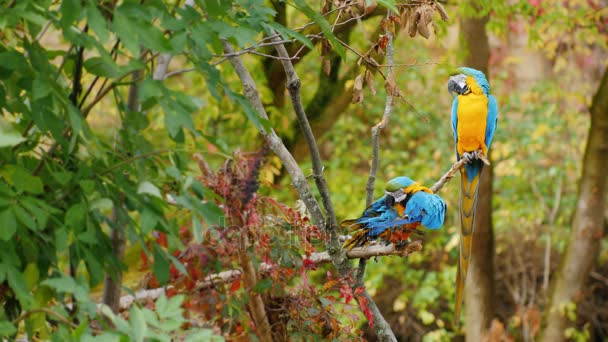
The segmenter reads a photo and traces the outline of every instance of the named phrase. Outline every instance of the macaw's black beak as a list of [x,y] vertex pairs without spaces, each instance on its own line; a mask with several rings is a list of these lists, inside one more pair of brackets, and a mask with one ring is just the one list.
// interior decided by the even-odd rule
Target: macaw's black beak
[[460,90],[458,85],[456,81],[451,78],[450,78],[448,82],[448,91],[453,95],[454,95],[458,94]]
[[469,91],[468,85],[467,85],[465,80],[467,76],[461,75],[451,76],[448,82],[448,89],[450,93],[454,96],[455,95],[463,95],[468,93]]

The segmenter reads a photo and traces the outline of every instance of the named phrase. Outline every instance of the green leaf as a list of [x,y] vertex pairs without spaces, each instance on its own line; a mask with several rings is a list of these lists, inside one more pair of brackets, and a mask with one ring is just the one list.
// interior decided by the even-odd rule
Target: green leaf
[[[163,319],[176,318],[180,318],[182,314],[182,310],[181,306],[184,300],[184,295],[176,295],[167,300],[166,298],[161,303],[161,307],[159,308],[157,300],[156,308],[158,315]],[[162,298],[166,296],[162,296]]]
[[7,179],[8,183],[12,185],[19,192],[26,192],[34,194],[41,194],[43,191],[43,185],[42,181],[39,177],[30,175],[31,171],[19,166],[13,165],[6,165],[0,172],[1,175]]
[[304,35],[298,32],[293,31],[278,23],[274,22],[271,22],[262,24],[269,30],[268,34],[274,34],[273,30],[275,30],[280,34],[282,38],[286,40],[292,38],[294,38],[309,48],[309,49],[314,50],[314,45],[310,39]]
[[32,96],[34,100],[42,99],[51,93],[52,87],[47,80],[43,77],[39,76],[34,81],[32,85]]
[[82,129],[83,125],[82,115],[80,111],[70,103],[67,106],[68,118],[73,131],[73,136],[74,138],[79,134]]
[[64,30],[69,30],[69,29],[73,22],[77,20],[80,16],[81,8],[80,4],[80,0],[65,0],[61,2],[61,24]]
[[194,332],[190,334],[186,337],[185,342],[210,341],[213,342],[221,342],[225,341],[224,337],[219,335],[214,335],[212,330],[210,329],[201,329],[198,331]]
[[9,132],[4,131],[0,131],[0,149],[1,147],[12,146],[10,147],[15,146],[20,143],[24,141],[26,141],[26,139],[19,134],[19,133],[15,131]]
[[111,199],[107,198],[100,198],[91,202],[89,209],[90,211],[97,210],[101,211],[102,212],[111,210],[114,206],[114,205]]
[[18,220],[20,222],[26,226],[28,229],[36,231],[40,229],[40,228],[37,224],[32,215],[21,206],[18,205],[13,207],[13,209]]
[[23,54],[13,50],[0,53],[0,67],[5,69],[12,70],[17,70],[29,68],[28,67],[27,61]]
[[395,1],[393,0],[377,0],[377,3],[382,6],[392,11],[394,15],[395,14],[399,14],[399,11],[395,4]]
[[139,184],[139,186],[137,192],[139,194],[146,194],[162,199],[162,195],[158,187],[155,186],[155,185],[148,181],[144,181]]
[[141,223],[140,224],[141,234],[145,235],[149,233],[151,231],[156,228],[157,225],[159,220],[159,216],[152,210],[146,207],[141,213],[140,215],[140,219]]
[[[199,244],[203,241],[202,232],[203,229],[201,224],[200,219],[197,215],[192,215],[192,227],[193,233],[195,240],[196,243]],[[0,222],[2,222],[1,220],[0,218]]]
[[133,337],[132,341],[139,342],[143,342],[145,337],[147,333],[147,325],[143,313],[141,309],[134,305],[131,308],[129,312],[129,320]]
[[67,293],[73,293],[76,291],[77,285],[75,281],[70,277],[62,275],[60,277],[50,278],[45,280],[41,282],[41,285],[47,286],[57,291]]
[[17,328],[11,323],[7,321],[1,321],[0,324],[0,337],[7,337],[12,335],[16,333],[17,332]]
[[102,77],[111,78],[115,78],[120,76],[119,70],[117,66],[113,60],[101,57],[92,57],[85,61],[83,65],[87,71],[94,75]]
[[332,31],[330,25],[327,21],[324,16],[310,8],[307,3],[303,0],[295,0],[295,4],[296,8],[302,12],[311,19],[318,24],[322,31],[324,35],[329,41],[332,45],[340,57],[345,61],[345,50]]
[[86,14],[87,12],[88,23],[93,31],[96,33],[99,38],[101,43],[105,43],[109,37],[109,32],[107,28],[107,24],[106,21],[99,11],[96,4],[93,0],[89,0],[87,3]]
[[1,212],[0,213],[0,226],[2,227],[0,230],[0,239],[7,241],[11,240],[17,230],[17,221],[12,209],[8,208]]
[[7,270],[7,278],[9,286],[14,292],[21,305],[23,310],[27,310],[35,303],[28,288],[27,283],[22,273],[13,267]]
[[255,286],[253,287],[253,291],[259,293],[263,293],[271,289],[272,287],[272,281],[270,278],[266,278],[257,282]]
[[168,260],[165,254],[162,250],[158,245],[154,245],[154,255],[153,272],[160,284],[164,285],[168,282],[170,274],[170,265]]
[[40,274],[39,270],[36,264],[34,263],[28,263],[23,273],[23,275],[29,289],[31,290],[35,287],[39,280]]
[[218,225],[223,224],[222,219],[225,215],[222,209],[217,206],[215,202],[206,201],[208,202],[201,203],[199,208],[200,208],[199,212],[207,223],[210,225]]
[[127,49],[132,54],[136,56],[139,55],[139,50],[140,48],[137,40],[137,36],[133,33],[137,32],[137,23],[130,20],[130,18],[123,13],[123,6],[119,6],[114,12],[113,20],[112,24],[112,28],[121,39],[121,41]]
[[86,203],[81,203],[76,204],[69,208],[65,215],[64,221],[66,224],[68,226],[75,229],[81,228],[85,227],[84,226],[87,210],[88,212]]

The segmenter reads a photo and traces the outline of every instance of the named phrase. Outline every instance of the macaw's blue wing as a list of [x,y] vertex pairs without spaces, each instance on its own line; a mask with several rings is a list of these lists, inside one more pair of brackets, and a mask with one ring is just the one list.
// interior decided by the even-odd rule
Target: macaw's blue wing
[[376,201],[369,207],[365,210],[360,218],[352,220],[348,220],[341,222],[341,227],[347,227],[355,232],[351,238],[344,243],[343,248],[350,249],[364,244],[368,241],[378,237],[392,227],[394,227],[393,221],[399,217],[399,215],[394,207],[386,205],[386,195]]
[[492,94],[488,98],[488,109],[486,129],[485,139],[485,143],[488,149],[489,150],[495,132],[497,127],[498,111],[498,105],[496,99]]
[[419,222],[424,226],[430,229],[439,229],[444,223],[447,206],[443,199],[440,196],[420,191],[412,195],[412,196],[407,203],[405,212],[410,220],[415,222]]
[[458,108],[458,98],[456,95],[453,100],[452,107],[451,119],[453,134],[454,143],[454,147],[456,152],[456,156],[457,160],[460,160],[460,157],[457,151],[458,137],[457,131],[458,123],[458,118],[457,114]]

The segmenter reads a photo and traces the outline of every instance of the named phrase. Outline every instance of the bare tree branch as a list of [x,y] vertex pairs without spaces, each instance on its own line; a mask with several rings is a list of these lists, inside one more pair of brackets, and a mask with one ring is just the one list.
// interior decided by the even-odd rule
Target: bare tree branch
[[[422,249],[422,243],[419,241],[410,242],[405,248],[396,248],[393,244],[387,245],[375,245],[363,247],[356,247],[346,253],[348,259],[363,258],[369,258],[383,256],[393,256],[406,257]],[[199,291],[205,289],[234,281],[242,276],[242,270],[233,269],[209,275],[204,277],[203,281],[198,282],[195,287],[195,291]],[[150,300],[154,300],[164,294],[171,286],[161,288],[137,291],[134,295],[127,295],[120,298],[120,309],[123,310],[127,309],[137,301]],[[321,252],[319,253],[313,253],[308,257],[303,256],[302,259],[306,258],[316,264],[332,263],[332,258],[328,252]],[[267,273],[273,269],[273,265],[265,263],[261,263],[259,267],[262,273]]]
[[[325,219],[318,203],[311,191],[306,180],[305,176],[297,163],[273,129],[267,132],[261,127],[258,131],[263,135],[269,146],[279,158],[292,178],[292,183],[308,210],[314,223],[320,227],[325,227]],[[255,81],[241,60],[237,57],[229,57],[228,59],[239,77],[243,86],[243,91],[245,96],[263,119],[269,119],[259,95]],[[223,41],[225,53],[234,53],[233,47],[225,41]]]
[[[311,157],[313,166],[313,176],[322,199],[323,205],[327,213],[326,217],[325,228],[330,234],[330,244],[335,247],[339,246],[338,235],[336,229],[336,219],[327,184],[323,175],[323,167],[320,155],[316,141],[304,110],[300,94],[301,83],[293,65],[288,59],[282,59],[281,62],[285,70],[287,78],[287,88],[290,94],[291,98],[298,121],[307,143]],[[287,52],[283,44],[275,46],[279,57],[288,58]]]
[[[305,204],[311,215],[313,222],[317,225],[324,228],[330,235],[330,242],[326,249],[332,257],[332,262],[342,277],[347,277],[353,274],[353,269],[343,251],[341,250],[337,234],[331,232],[335,229],[332,223],[336,222],[335,217],[330,217],[328,223],[324,216],[317,201],[314,197],[298,164],[274,131],[267,132],[260,126],[259,131],[263,135],[270,147],[281,160],[291,177],[293,184],[302,200]],[[241,80],[245,96],[259,113],[262,118],[268,118],[259,96],[255,82],[241,60],[237,57],[230,57],[229,60]],[[392,330],[368,292],[364,290],[361,296],[364,300],[373,317],[374,329],[380,341],[397,341]],[[231,53],[235,50],[224,40],[224,53]],[[282,63],[289,63],[292,67],[284,66],[288,75],[291,69],[295,73],[293,66],[288,59]],[[299,82],[292,82],[292,87],[298,85],[297,100],[299,96]],[[331,203],[327,203],[327,211],[332,210]],[[300,105],[297,101],[293,103],[296,110]],[[322,174],[316,174],[314,178],[322,178]],[[323,187],[319,187],[320,192],[324,191]],[[304,113],[304,119],[308,122]]]

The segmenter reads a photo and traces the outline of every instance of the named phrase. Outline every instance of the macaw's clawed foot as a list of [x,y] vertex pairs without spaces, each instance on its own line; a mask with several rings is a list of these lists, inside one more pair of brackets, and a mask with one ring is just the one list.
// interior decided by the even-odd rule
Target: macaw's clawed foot
[[410,243],[410,241],[408,240],[404,240],[396,242],[395,243],[395,248],[399,250],[405,249]]
[[467,163],[471,163],[471,162],[480,158],[480,154],[478,151],[474,151],[472,152],[467,152],[463,153],[462,158],[466,160]]
[[462,158],[463,159],[464,159],[467,164],[470,163],[475,160],[480,160],[486,165],[490,165],[490,163],[485,154],[482,150],[478,150],[476,151],[463,153]]

